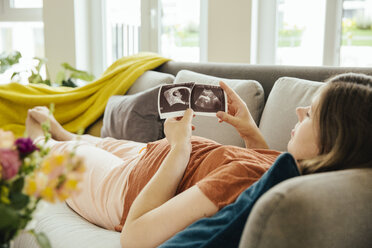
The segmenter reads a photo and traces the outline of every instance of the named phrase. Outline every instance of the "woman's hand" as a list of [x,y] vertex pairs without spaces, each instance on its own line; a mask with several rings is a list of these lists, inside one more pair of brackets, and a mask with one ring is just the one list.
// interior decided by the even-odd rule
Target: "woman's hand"
[[239,96],[239,95],[223,82],[220,83],[221,88],[226,92],[228,100],[228,113],[220,111],[216,114],[219,119],[219,122],[226,122],[235,127],[243,139],[250,136],[254,127],[257,127],[245,103]]
[[219,111],[216,115],[219,119],[219,122],[225,122],[235,127],[238,132],[245,142],[247,148],[268,148],[266,143],[247,107],[244,101],[240,98],[238,94],[222,81],[220,83],[221,88],[225,91],[228,99],[228,112]]
[[164,126],[164,132],[167,140],[171,147],[175,147],[179,145],[182,146],[189,148],[191,151],[191,146],[190,139],[192,134],[192,130],[196,129],[195,128],[192,124],[193,113],[193,109],[187,109],[183,117],[171,118],[169,118],[165,121]]

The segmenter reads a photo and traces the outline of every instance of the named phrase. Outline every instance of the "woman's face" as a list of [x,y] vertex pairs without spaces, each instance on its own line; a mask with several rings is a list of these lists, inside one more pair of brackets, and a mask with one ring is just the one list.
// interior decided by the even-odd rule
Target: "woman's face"
[[296,112],[298,118],[298,122],[295,126],[291,133],[291,138],[289,142],[287,147],[289,152],[293,155],[296,160],[309,159],[314,157],[319,154],[319,126],[316,122],[314,118],[315,112],[314,112],[318,105],[319,101],[319,94],[313,100],[311,106],[305,107],[297,107]]

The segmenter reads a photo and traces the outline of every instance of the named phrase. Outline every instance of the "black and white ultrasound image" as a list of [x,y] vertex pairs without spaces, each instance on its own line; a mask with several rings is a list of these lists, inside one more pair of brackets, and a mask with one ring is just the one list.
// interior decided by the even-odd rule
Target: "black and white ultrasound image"
[[225,111],[225,95],[223,91],[219,86],[209,85],[203,85],[195,84],[191,97],[191,108],[196,112],[215,113],[219,111]]
[[163,85],[160,90],[159,95],[159,110],[160,114],[167,115],[167,113],[183,111],[187,110],[190,106],[190,98],[192,90],[194,86],[194,83],[182,83],[184,84]]

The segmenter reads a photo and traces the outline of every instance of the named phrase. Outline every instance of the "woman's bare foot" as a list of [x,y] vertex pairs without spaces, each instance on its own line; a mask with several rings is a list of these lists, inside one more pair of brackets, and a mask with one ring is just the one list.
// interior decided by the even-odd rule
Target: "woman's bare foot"
[[75,138],[75,134],[69,132],[62,127],[54,117],[53,115],[49,114],[49,110],[48,108],[43,106],[39,106],[29,110],[28,112],[30,116],[31,117],[36,121],[37,121],[40,125],[48,120],[50,121],[50,132],[52,136],[53,139],[61,141],[65,141],[72,140]]
[[31,114],[28,114],[26,120],[25,127],[26,125],[26,130],[28,137],[34,140],[39,137],[44,137],[44,133],[40,124],[29,115]]

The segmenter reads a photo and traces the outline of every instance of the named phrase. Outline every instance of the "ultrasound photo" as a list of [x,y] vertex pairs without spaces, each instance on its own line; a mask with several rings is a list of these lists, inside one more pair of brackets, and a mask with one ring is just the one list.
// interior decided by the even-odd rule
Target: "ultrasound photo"
[[195,114],[213,116],[215,116],[215,113],[219,111],[225,111],[227,107],[226,106],[226,97],[224,92],[219,86],[209,85],[195,84],[191,97],[191,108],[194,110]]
[[225,92],[218,86],[192,83],[187,83],[168,85],[162,85],[159,91],[158,104],[159,114],[162,119],[166,118],[183,116],[184,112],[190,107],[194,110],[195,115],[214,116],[217,111],[227,111],[227,98]]

